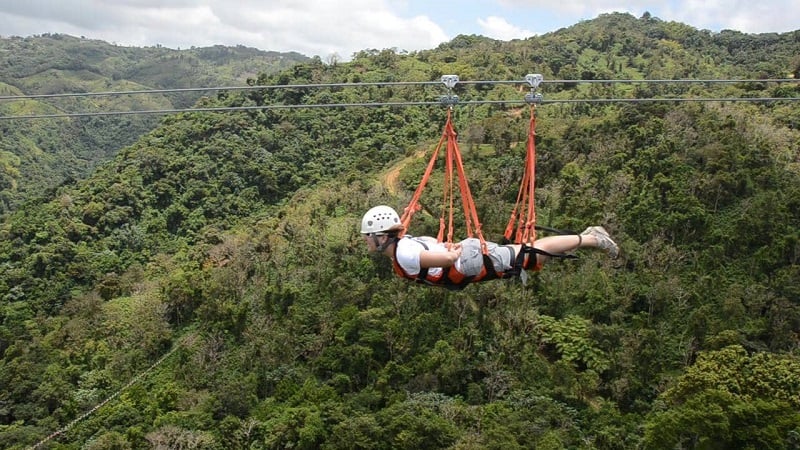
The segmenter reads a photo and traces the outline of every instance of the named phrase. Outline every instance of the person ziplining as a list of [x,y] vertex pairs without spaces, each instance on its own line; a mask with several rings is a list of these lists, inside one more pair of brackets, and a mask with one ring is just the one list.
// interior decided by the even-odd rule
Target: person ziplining
[[[619,248],[602,226],[591,226],[579,234],[564,234],[536,239],[534,191],[535,183],[535,104],[540,96],[532,93],[541,80],[541,75],[528,75],[525,80],[530,83],[532,92],[525,98],[532,105],[524,174],[517,199],[504,235],[505,240],[514,243],[502,245],[484,240],[462,162],[456,134],[451,121],[452,103],[449,109],[442,137],[432,155],[422,179],[402,218],[393,207],[385,205],[374,206],[362,216],[360,232],[364,237],[368,250],[383,254],[392,260],[394,271],[398,276],[421,283],[461,290],[470,283],[521,276],[523,283],[527,278],[526,271],[538,271],[552,257],[574,257],[570,252],[587,247],[603,249],[614,259],[619,255]],[[421,207],[419,200],[444,143],[446,143],[445,168],[445,185],[438,237],[423,236],[417,237],[406,234],[412,217]],[[457,175],[468,239],[453,243],[454,196],[454,171]],[[451,88],[457,80],[457,76],[443,76],[441,80]]]
[[487,241],[483,243],[477,238],[468,238],[456,243],[446,243],[429,236],[416,237],[405,234],[405,229],[397,212],[390,206],[380,205],[372,208],[364,215],[361,224],[361,231],[369,251],[381,253],[392,260],[395,273],[401,277],[426,284],[460,289],[473,282],[520,276],[523,270],[539,271],[550,258],[562,256],[579,248],[589,247],[605,249],[613,259],[618,256],[619,248],[602,226],[590,226],[582,234],[550,236],[535,240],[533,244],[499,244]]

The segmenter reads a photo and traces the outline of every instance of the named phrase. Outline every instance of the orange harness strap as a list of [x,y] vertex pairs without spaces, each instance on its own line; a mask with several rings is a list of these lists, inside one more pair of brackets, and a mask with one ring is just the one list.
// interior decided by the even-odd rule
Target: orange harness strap
[[514,233],[513,243],[526,244],[532,245],[536,238],[535,187],[535,162],[536,158],[535,145],[535,132],[536,116],[535,105],[530,105],[530,118],[524,174],[520,186],[516,203],[512,211],[504,236],[510,242]]
[[488,253],[486,242],[482,234],[481,227],[473,197],[470,190],[457,140],[457,134],[452,123],[452,107],[448,111],[443,133],[430,159],[422,178],[408,206],[404,209],[401,220],[403,227],[407,229],[414,214],[422,208],[419,202],[422,193],[429,180],[442,146],[446,143],[445,164],[445,184],[442,202],[442,211],[437,239],[441,242],[453,243],[454,223],[454,210],[455,178],[458,177],[458,188],[460,192],[466,225],[466,232],[468,237],[477,237],[480,241],[484,254]]

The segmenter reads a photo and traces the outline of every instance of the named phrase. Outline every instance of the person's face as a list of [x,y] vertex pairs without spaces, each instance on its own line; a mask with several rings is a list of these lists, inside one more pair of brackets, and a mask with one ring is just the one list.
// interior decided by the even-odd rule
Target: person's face
[[[377,236],[371,233],[363,234],[369,252],[374,252],[378,251],[377,246],[381,244],[385,236]],[[376,237],[377,237],[377,245],[376,242]]]

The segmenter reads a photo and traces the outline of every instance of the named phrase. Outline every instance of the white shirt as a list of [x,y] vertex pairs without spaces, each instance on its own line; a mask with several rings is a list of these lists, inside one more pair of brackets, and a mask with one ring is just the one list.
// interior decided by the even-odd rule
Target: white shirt
[[[413,276],[419,274],[421,269],[420,264],[420,252],[426,249],[421,242],[424,242],[428,251],[437,252],[446,252],[447,250],[443,243],[438,242],[436,239],[428,236],[416,237],[405,236],[397,242],[395,256],[397,264],[409,275]],[[429,276],[437,276],[442,272],[442,268],[438,267],[433,267],[428,269]]]

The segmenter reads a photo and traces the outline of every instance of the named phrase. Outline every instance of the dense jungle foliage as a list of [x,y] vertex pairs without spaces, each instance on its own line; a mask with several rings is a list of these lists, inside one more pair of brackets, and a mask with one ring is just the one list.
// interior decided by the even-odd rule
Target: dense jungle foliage
[[[176,50],[159,47],[136,48],[119,46],[100,41],[55,34],[46,34],[41,36],[0,38],[0,96],[10,97],[0,101],[0,115],[46,115],[51,114],[158,110],[191,107],[201,96],[215,93],[194,90],[144,95],[118,94],[114,95],[51,97],[46,95],[237,86],[262,73],[272,73],[310,59],[296,53],[267,52],[245,47],[211,47]],[[67,117],[38,121],[0,120],[0,217],[32,197],[37,197],[61,184],[84,178],[99,164],[112,158],[117,152],[157,126],[161,119],[159,115],[140,114],[136,115],[102,115]],[[21,95],[40,96],[18,100],[11,97]]]
[[[601,223],[614,234],[623,252],[614,262],[598,251],[580,250],[578,260],[553,261],[524,285],[517,280],[478,283],[459,292],[423,287],[395,278],[387,259],[368,254],[357,231],[363,212],[377,203],[405,207],[441,134],[445,106],[273,108],[243,112],[195,112],[172,115],[85,178],[68,183],[8,214],[0,233],[0,445],[18,450],[43,442],[42,448],[375,449],[451,449],[796,448],[800,445],[800,130],[800,113],[796,101],[591,102],[587,99],[654,98],[799,98],[798,83],[561,83],[540,86],[546,102],[537,106],[537,207],[539,223],[570,230]],[[526,73],[542,73],[545,80],[790,78],[800,76],[800,33],[750,35],[729,31],[714,33],[651,17],[611,14],[542,36],[508,43],[466,35],[428,51],[363,50],[347,63],[323,63],[318,58],[250,81],[259,85],[437,80],[444,74],[458,74],[462,80],[521,80]],[[460,84],[454,90],[462,101],[452,112],[486,237],[497,241],[505,227],[521,175],[530,108],[519,101],[529,90],[525,84]],[[204,106],[281,105],[436,100],[444,87],[362,85],[355,87],[272,89],[226,92],[199,101]],[[434,179],[424,199],[427,210],[436,214],[441,180]],[[437,221],[421,213],[412,225],[414,235],[431,232]],[[505,100],[469,105],[467,100]]]

